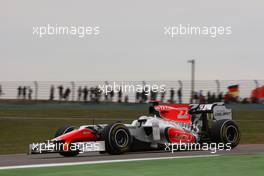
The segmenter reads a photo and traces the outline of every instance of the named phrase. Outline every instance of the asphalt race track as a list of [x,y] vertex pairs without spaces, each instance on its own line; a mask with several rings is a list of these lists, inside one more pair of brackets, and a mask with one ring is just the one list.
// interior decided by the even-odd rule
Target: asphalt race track
[[[170,157],[181,156],[185,156],[208,155],[214,155],[208,151],[185,151],[170,153],[172,152],[158,151],[149,151],[147,152],[133,152],[121,155],[100,154],[96,152],[81,154],[76,157],[63,157],[58,154],[38,154],[32,155],[22,154],[0,155],[0,168],[4,166],[13,166],[28,165],[41,164],[64,163],[80,162],[95,161],[115,160],[124,159],[128,159],[149,158]],[[245,145],[240,145],[234,149],[230,151],[218,151],[214,154],[221,155],[254,154],[264,153],[264,144],[243,144]]]

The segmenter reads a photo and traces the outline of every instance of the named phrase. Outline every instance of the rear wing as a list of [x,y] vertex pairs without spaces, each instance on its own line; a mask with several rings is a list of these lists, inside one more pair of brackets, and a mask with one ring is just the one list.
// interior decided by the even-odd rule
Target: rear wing
[[213,116],[215,120],[228,119],[232,120],[232,110],[224,105],[224,103],[220,102],[221,103],[205,104],[190,104],[190,114],[210,113],[214,115]]
[[214,120],[228,119],[232,120],[232,110],[224,105],[224,103],[220,102],[209,104],[178,104],[160,105],[156,104],[157,102],[150,107],[150,110],[151,114],[156,115],[164,119],[175,121],[181,123],[191,123],[191,118],[192,114],[198,114],[205,113],[212,114]]

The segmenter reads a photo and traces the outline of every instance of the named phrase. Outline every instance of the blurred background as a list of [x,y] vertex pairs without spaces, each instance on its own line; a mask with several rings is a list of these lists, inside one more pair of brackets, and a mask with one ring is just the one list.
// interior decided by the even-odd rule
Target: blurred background
[[[43,81],[10,81],[0,82],[0,102],[8,101],[31,102],[37,101],[62,102],[88,103],[89,102],[103,103],[107,102],[124,103],[146,103],[150,100],[157,100],[166,103],[210,103],[214,102],[237,103],[264,103],[264,80],[198,80],[194,82],[194,90],[192,90],[193,81],[184,81],[178,80],[180,81],[73,81],[69,82]],[[164,85],[165,91],[150,90],[152,85],[160,86]],[[149,87],[145,87],[143,91],[135,89],[138,86],[151,86]],[[107,93],[103,87],[103,86],[109,86]],[[113,90],[115,84],[118,89]],[[123,91],[119,88],[123,84]],[[131,88],[125,88],[124,86],[131,86]]]

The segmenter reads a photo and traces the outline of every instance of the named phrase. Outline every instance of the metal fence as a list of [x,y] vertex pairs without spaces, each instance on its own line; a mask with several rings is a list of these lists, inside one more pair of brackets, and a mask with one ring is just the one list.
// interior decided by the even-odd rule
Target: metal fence
[[[178,101],[177,92],[182,87],[182,103],[189,103],[191,94],[191,82],[186,80],[184,81],[106,81],[79,81],[67,82],[35,81],[21,81],[23,82],[15,81],[10,81],[0,82],[0,99],[20,99],[43,100],[49,100],[51,92],[51,86],[54,86],[54,100],[59,100],[59,86],[62,86],[64,93],[67,88],[71,91],[69,92],[67,100],[72,101],[79,101],[79,89],[82,89],[86,86],[90,91],[90,88],[95,88],[96,86],[111,85],[132,85],[136,86],[141,85],[157,85],[159,86],[164,85],[166,92],[164,96],[164,102],[170,99],[171,94],[170,90],[173,89],[175,92],[174,99],[176,102]],[[200,80],[195,81],[195,91],[201,93],[206,96],[209,91],[212,95],[214,92],[217,96],[221,91],[224,95],[227,91],[227,87],[231,85],[239,85],[239,95],[240,99],[249,98],[253,89],[257,88],[256,87],[264,85],[264,80]],[[136,102],[136,91],[129,90],[131,91],[122,91],[122,102],[126,96],[129,102]],[[19,86],[21,89],[26,88],[25,97],[19,94]],[[113,102],[118,100],[118,94],[116,91],[113,98]],[[105,101],[105,95],[101,95],[100,101]],[[158,93],[157,99],[161,99],[161,93]],[[90,101],[90,92],[89,91],[88,96],[88,101]],[[62,101],[66,101],[62,97]],[[149,99],[150,95],[149,94],[147,98]],[[83,99],[81,96],[81,102]]]

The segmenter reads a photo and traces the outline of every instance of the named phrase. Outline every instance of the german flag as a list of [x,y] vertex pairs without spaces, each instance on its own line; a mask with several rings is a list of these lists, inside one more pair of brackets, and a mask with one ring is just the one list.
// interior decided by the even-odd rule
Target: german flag
[[238,97],[239,95],[239,85],[232,85],[228,87],[228,93],[233,97]]

